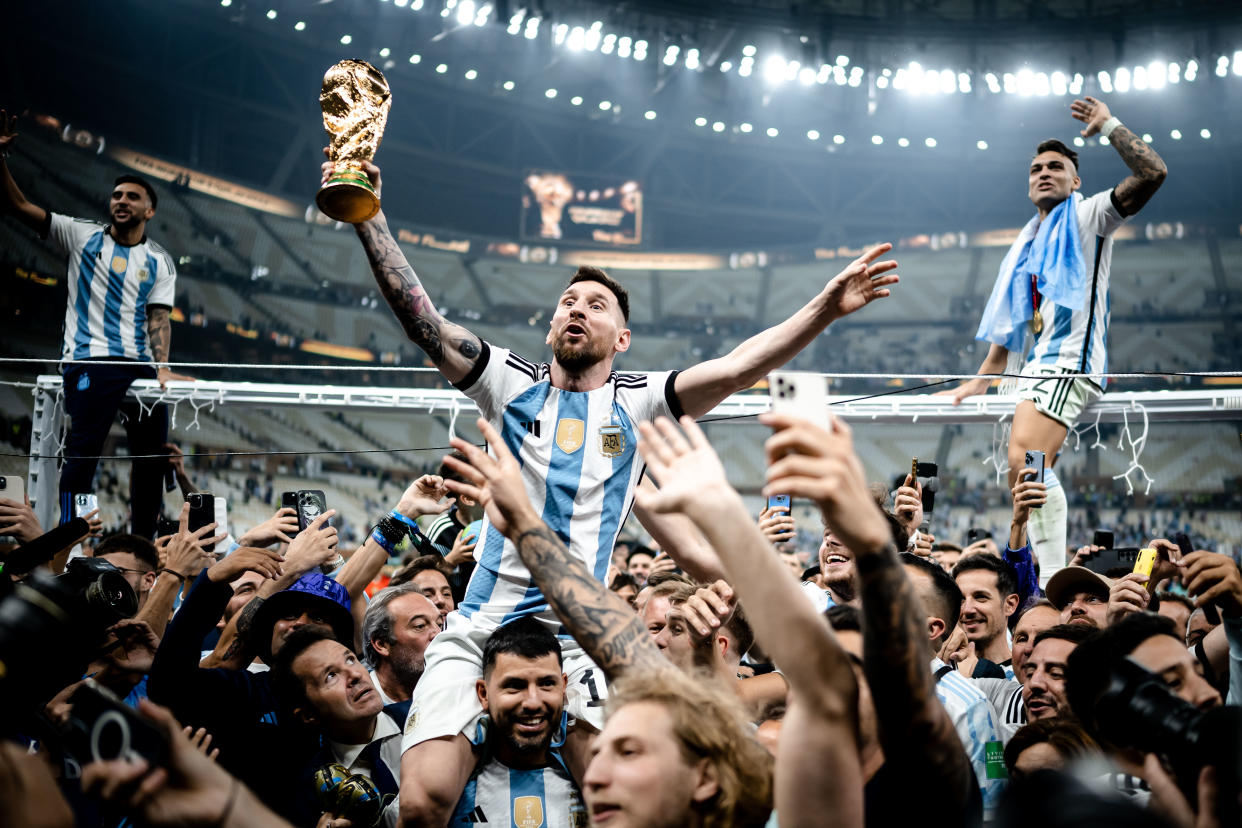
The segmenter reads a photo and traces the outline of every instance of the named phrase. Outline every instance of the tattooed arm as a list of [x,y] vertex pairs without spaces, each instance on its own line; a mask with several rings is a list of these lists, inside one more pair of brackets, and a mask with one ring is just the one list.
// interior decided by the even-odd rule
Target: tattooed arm
[[163,306],[147,306],[147,330],[152,356],[157,368],[158,377],[163,388],[171,376],[170,371],[166,364],[169,358],[171,333],[170,308]]
[[[1115,198],[1126,216],[1134,215],[1147,203],[1161,185],[1168,173],[1165,163],[1152,147],[1124,125],[1117,125],[1109,137],[1109,141],[1132,173],[1120,182],[1114,189]],[[1092,97],[1086,97],[1071,104],[1071,112],[1074,117],[1087,125],[1080,133],[1087,139],[1098,133],[1103,125],[1113,116],[1106,104]]]
[[464,476],[466,483],[446,478],[445,484],[451,492],[472,497],[485,507],[490,523],[512,540],[536,584],[573,637],[611,681],[633,668],[670,669],[670,663],[662,657],[643,624],[623,598],[607,589],[544,523],[533,509],[523,483],[521,469],[494,427],[482,417],[476,422],[496,457],[455,436],[451,441],[451,446],[465,454],[467,463],[448,455],[444,463]]
[[[472,332],[447,320],[438,312],[419,279],[401,251],[388,226],[385,215],[381,212],[371,219],[355,226],[380,291],[410,340],[419,346],[449,382],[457,383],[469,374],[481,352],[481,342]],[[381,190],[380,169],[367,161],[364,167],[378,196]],[[324,165],[324,182],[331,173],[331,162]]]

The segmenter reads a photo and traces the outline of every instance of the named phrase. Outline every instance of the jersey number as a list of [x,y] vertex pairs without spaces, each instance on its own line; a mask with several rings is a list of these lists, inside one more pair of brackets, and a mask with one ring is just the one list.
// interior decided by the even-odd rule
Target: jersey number
[[594,670],[588,669],[581,678],[579,683],[586,685],[588,689],[591,699],[588,703],[587,707],[597,707],[602,706],[606,703],[600,696],[593,674]]

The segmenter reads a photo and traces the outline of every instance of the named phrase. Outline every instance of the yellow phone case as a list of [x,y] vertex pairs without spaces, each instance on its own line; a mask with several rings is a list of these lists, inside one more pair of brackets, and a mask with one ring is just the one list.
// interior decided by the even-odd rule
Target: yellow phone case
[[1142,574],[1146,577],[1150,577],[1158,554],[1156,549],[1152,548],[1145,548],[1139,550],[1138,556],[1134,565],[1133,572]]

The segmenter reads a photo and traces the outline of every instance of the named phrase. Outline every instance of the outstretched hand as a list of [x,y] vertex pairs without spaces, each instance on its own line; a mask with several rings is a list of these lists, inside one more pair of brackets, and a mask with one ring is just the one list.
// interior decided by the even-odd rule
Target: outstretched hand
[[652,476],[661,484],[658,490],[650,491],[641,489],[636,492],[637,503],[642,508],[657,513],[682,512],[693,518],[697,507],[712,505],[732,493],[719,458],[708,442],[700,427],[691,417],[682,416],[679,429],[670,419],[662,417],[653,422],[644,422],[639,425],[640,437],[639,450]]
[[1085,95],[1083,99],[1076,99],[1071,105],[1071,116],[1087,125],[1079,133],[1085,138],[1089,138],[1100,132],[1101,127],[1113,116],[1108,106],[1098,99]]
[[409,518],[414,519],[425,515],[442,513],[452,506],[450,502],[438,502],[449,493],[443,479],[436,475],[423,475],[414,481],[404,492],[397,506],[397,511]]
[[898,266],[896,261],[874,262],[877,258],[892,249],[892,243],[883,243],[870,248],[834,277],[826,286],[825,293],[830,306],[838,318],[857,311],[873,301],[891,295],[887,286],[900,282],[898,275],[890,272]]
[[446,480],[445,484],[452,493],[467,496],[482,504],[492,525],[510,538],[542,523],[531,504],[522,479],[520,466],[505,445],[499,433],[486,419],[479,418],[476,423],[494,454],[494,458],[478,447],[458,437],[451,438],[451,446],[464,454],[468,462],[463,462],[450,455],[444,458],[445,464],[465,477],[468,482]]

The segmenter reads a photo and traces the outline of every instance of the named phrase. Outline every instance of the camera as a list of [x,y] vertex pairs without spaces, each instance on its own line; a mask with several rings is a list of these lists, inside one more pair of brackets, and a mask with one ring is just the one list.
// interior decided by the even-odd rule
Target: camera
[[137,713],[112,692],[89,679],[71,697],[71,714],[63,736],[64,744],[79,762],[145,759],[152,767],[164,765],[168,753],[168,740],[160,730]]
[[[119,621],[133,616],[137,610],[137,596],[120,571],[106,560],[92,558],[73,558],[63,575],[53,576],[41,569],[35,569],[28,578],[14,586],[10,581],[3,586],[9,591],[0,601],[0,704],[5,710],[22,709],[45,701],[66,685],[78,680],[104,640],[105,630]],[[56,654],[56,659],[48,659],[48,653]]]
[[1092,710],[1099,733],[1118,747],[1129,747],[1165,756],[1176,773],[1179,786],[1190,802],[1198,802],[1198,778],[1204,766],[1215,767],[1218,789],[1217,810],[1223,824],[1239,824],[1238,794],[1242,787],[1242,709],[1236,706],[1220,706],[1204,711],[1178,697],[1170,688],[1150,672],[1129,658],[1116,659],[1103,690],[1095,700]]

